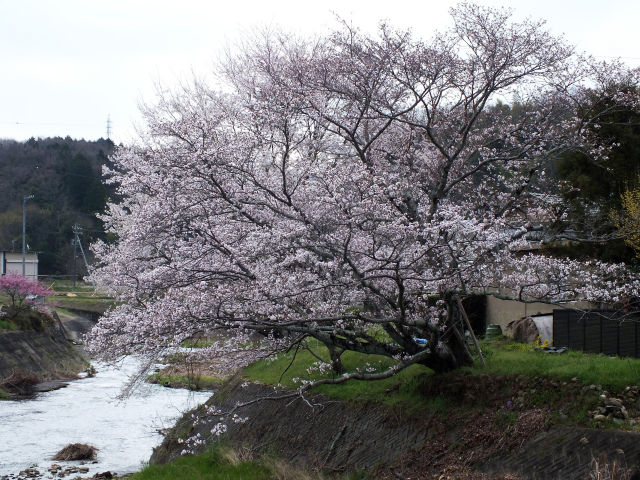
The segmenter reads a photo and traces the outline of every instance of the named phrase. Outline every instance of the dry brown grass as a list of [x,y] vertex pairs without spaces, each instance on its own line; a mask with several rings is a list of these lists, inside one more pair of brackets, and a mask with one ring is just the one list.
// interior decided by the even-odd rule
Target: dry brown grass
[[15,370],[8,377],[0,378],[0,387],[1,387],[10,392],[22,394],[30,392],[36,384],[42,380],[34,374],[26,374],[19,370]]
[[589,480],[633,480],[640,477],[638,473],[621,464],[623,463],[615,460],[609,461],[606,456],[606,455],[602,454],[597,458],[593,458],[591,462],[591,470],[589,474]]
[[304,471],[288,462],[280,459],[266,459],[264,463],[271,470],[274,480],[325,480],[324,476],[318,472],[312,472]]
[[235,448],[222,449],[221,453],[221,457],[226,461],[232,465],[235,466],[245,462],[250,462],[254,460],[254,456],[252,450],[247,447],[239,447]]
[[62,461],[89,460],[94,460],[97,452],[97,448],[86,444],[74,443],[66,446],[55,455],[51,460]]

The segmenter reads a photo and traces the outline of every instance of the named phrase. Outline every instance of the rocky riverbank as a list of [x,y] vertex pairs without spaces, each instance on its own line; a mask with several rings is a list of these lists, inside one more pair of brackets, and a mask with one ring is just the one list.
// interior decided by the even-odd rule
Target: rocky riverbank
[[109,471],[98,473],[89,477],[78,475],[86,474],[89,469],[81,464],[77,466],[63,467],[57,464],[54,464],[46,470],[43,470],[33,467],[24,470],[16,474],[12,474],[0,476],[0,480],[28,480],[49,479],[56,478],[61,479],[73,476],[73,480],[124,480],[130,478],[130,474],[119,476],[115,473]]

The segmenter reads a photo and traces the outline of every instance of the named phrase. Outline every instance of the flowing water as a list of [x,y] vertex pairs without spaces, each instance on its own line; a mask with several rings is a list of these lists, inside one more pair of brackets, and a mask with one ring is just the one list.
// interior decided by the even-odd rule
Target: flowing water
[[97,463],[86,463],[90,470],[84,477],[109,470],[120,474],[137,471],[150,456],[153,448],[161,443],[162,437],[157,430],[170,427],[182,413],[206,401],[212,393],[166,388],[158,385],[142,384],[131,396],[124,400],[117,399],[128,379],[139,367],[141,361],[129,357],[118,368],[97,362],[93,363],[98,372],[95,377],[70,382],[66,388],[40,394],[34,399],[15,401],[0,401],[0,476],[18,472],[35,464],[45,478],[54,478],[46,469],[53,463],[66,466],[78,465],[78,462],[54,462],[49,459],[69,443],[86,443],[98,448]]

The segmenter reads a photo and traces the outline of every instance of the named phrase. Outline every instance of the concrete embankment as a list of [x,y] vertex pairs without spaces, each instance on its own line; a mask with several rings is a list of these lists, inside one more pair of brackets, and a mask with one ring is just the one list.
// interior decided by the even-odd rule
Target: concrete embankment
[[44,332],[26,331],[13,331],[0,334],[0,381],[18,373],[23,376],[34,377],[41,381],[59,378],[68,378],[86,368],[87,362],[80,350],[75,347],[65,336],[62,331],[56,329]]
[[66,309],[66,311],[61,311],[57,313],[58,317],[64,328],[65,333],[67,337],[75,342],[82,342],[85,334],[89,332],[97,322],[100,315],[99,313],[79,310]]
[[[302,463],[307,468],[315,468],[331,471],[353,471],[394,460],[399,451],[408,451],[412,446],[423,443],[429,429],[424,420],[417,422],[399,418],[386,408],[365,404],[354,404],[317,397],[308,403],[299,398],[276,399],[283,393],[271,387],[255,384],[243,385],[238,381],[231,381],[207,403],[227,412],[238,403],[249,402],[258,398],[262,400],[238,411],[239,417],[249,417],[245,423],[229,421],[226,438],[233,444],[249,446],[259,452],[276,452],[279,457],[297,463]],[[188,413],[176,425],[150,459],[150,463],[166,463],[179,457],[185,445],[178,441],[180,434],[189,436],[199,434],[203,437],[210,437],[210,430],[218,420],[218,416],[212,416],[210,420],[194,426]]]
[[[548,413],[539,408],[524,410],[515,417],[513,426],[504,426],[496,409],[462,408],[462,400],[458,400],[460,407],[451,409],[446,418],[436,413],[409,414],[390,407],[367,403],[350,402],[311,396],[305,400],[298,397],[281,398],[284,391],[257,384],[244,385],[237,379],[229,382],[208,401],[207,405],[185,415],[167,435],[162,445],[154,451],[149,463],[167,463],[179,457],[186,444],[183,439],[199,435],[203,438],[212,438],[211,431],[220,420],[219,414],[205,415],[206,407],[214,407],[219,411],[229,411],[239,404],[250,403],[236,412],[247,422],[227,421],[227,431],[221,438],[230,445],[251,450],[256,454],[269,453],[306,468],[321,469],[330,472],[347,472],[365,469],[373,472],[375,478],[436,478],[446,473],[446,478],[483,479],[545,479],[582,480],[588,477],[593,468],[592,461],[613,462],[630,470],[638,470],[640,466],[640,433],[547,424]],[[194,450],[201,451],[206,447],[201,445]]]

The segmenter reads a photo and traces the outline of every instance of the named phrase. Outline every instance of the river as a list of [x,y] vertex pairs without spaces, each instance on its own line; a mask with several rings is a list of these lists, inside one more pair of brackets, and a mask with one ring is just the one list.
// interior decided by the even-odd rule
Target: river
[[0,476],[17,473],[34,465],[44,474],[43,478],[54,478],[46,469],[53,463],[66,466],[78,465],[78,462],[54,462],[49,459],[69,443],[87,443],[99,449],[97,457],[98,463],[84,465],[91,470],[82,476],[90,476],[99,472],[109,471],[121,474],[137,471],[149,459],[153,448],[161,443],[162,437],[157,430],[170,427],[182,413],[204,402],[211,396],[211,392],[192,392],[181,389],[173,389],[151,384],[143,384],[125,400],[117,399],[128,379],[139,368],[140,360],[129,357],[118,368],[98,362],[92,363],[98,372],[94,377],[73,381],[65,388],[40,394],[34,399],[15,401],[0,401]]

